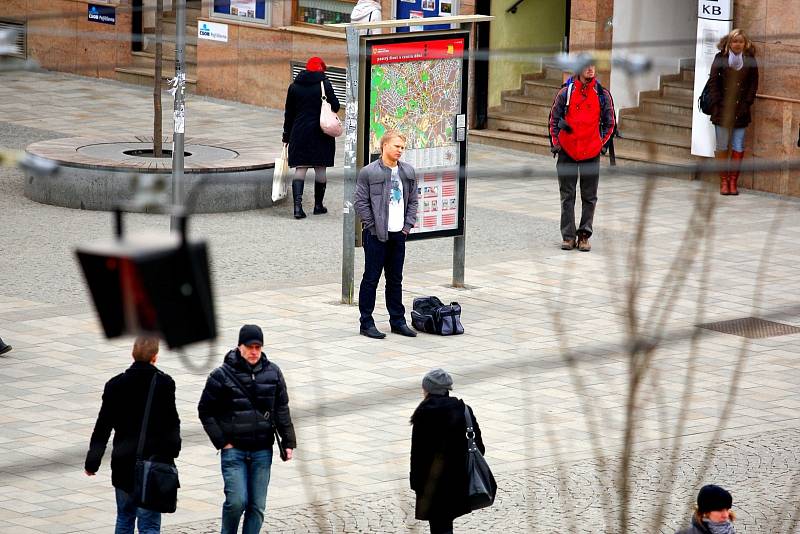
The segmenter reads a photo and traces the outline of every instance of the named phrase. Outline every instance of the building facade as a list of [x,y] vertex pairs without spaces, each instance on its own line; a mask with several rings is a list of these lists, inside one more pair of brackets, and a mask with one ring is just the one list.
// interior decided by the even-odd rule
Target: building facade
[[[476,41],[489,54],[487,63],[476,62],[473,141],[549,154],[546,123],[551,101],[566,74],[542,67],[541,58],[563,51],[589,51],[616,54],[643,54],[654,59],[654,69],[643,75],[631,75],[600,61],[599,78],[614,94],[622,137],[616,141],[619,159],[677,164],[691,159],[691,116],[694,105],[691,88],[695,74],[693,64],[697,18],[697,0],[529,0],[500,2],[478,0],[381,0],[384,19],[453,14],[494,15],[492,25],[482,25]],[[311,55],[323,57],[341,88],[346,64],[345,34],[329,25],[347,21],[356,0],[187,0],[187,80],[190,92],[280,109],[293,76]],[[49,69],[150,85],[153,81],[155,0],[5,0],[0,3],[0,24],[17,24],[26,28],[23,54]],[[762,161],[786,161],[799,158],[800,100],[790,81],[794,65],[800,64],[800,17],[795,0],[733,0],[734,27],[743,28],[756,43],[761,72],[759,90],[747,139],[747,157]],[[743,173],[740,184],[744,187],[800,197],[800,171],[787,169]],[[164,77],[172,77],[175,25],[172,1],[164,0]],[[93,6],[110,8],[115,14],[113,23],[90,18]],[[204,23],[205,35],[197,38]]]

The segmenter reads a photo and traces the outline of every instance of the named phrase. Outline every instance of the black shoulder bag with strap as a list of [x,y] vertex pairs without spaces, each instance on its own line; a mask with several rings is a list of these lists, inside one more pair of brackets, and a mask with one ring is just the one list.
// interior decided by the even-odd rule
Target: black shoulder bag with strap
[[489,466],[475,443],[475,434],[469,409],[465,403],[464,412],[466,421],[467,453],[467,460],[466,464],[468,479],[468,502],[471,511],[491,506],[495,500],[497,485]]
[[180,486],[177,469],[174,463],[156,461],[152,458],[147,460],[142,458],[146,437],[149,419],[158,373],[158,370],[152,378],[147,399],[138,443],[134,476],[134,491],[133,496],[137,507],[164,513],[175,513],[177,504],[177,491]]
[[255,400],[249,391],[236,376],[225,367],[224,363],[220,368],[224,374],[230,378],[245,395],[248,399],[255,411],[263,416],[271,424],[275,438],[275,442],[278,448],[281,460],[285,462],[288,460],[288,454],[280,436],[278,432],[277,427],[273,420],[270,420],[271,414],[268,412],[262,414],[258,409]]

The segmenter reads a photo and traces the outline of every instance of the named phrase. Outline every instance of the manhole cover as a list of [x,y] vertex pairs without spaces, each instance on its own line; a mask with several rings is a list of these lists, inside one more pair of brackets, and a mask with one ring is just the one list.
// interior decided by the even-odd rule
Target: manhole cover
[[758,338],[765,338],[791,334],[800,333],[800,327],[775,322],[753,317],[744,318],[697,325],[698,327],[719,332],[753,339]]

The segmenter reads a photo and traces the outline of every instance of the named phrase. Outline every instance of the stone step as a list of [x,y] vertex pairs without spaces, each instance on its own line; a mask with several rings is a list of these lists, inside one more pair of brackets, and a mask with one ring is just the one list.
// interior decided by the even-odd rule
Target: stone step
[[630,131],[641,132],[647,132],[653,130],[664,133],[668,135],[687,135],[691,138],[691,127],[692,125],[691,116],[683,115],[649,115],[638,112],[638,109],[633,108],[630,110],[638,113],[620,113],[619,126],[619,131],[625,134]]
[[[132,67],[121,67],[115,69],[116,79],[122,82],[151,87],[153,86],[154,73],[153,68],[130,66]],[[195,76],[187,75],[186,85],[188,90],[194,92],[197,80]],[[165,69],[162,73],[162,79],[166,89],[166,81],[174,76],[174,69]]]
[[691,137],[685,139],[672,136],[667,136],[660,132],[653,132],[649,134],[638,132],[628,132],[627,134],[623,132],[623,137],[618,137],[614,140],[615,148],[620,148],[627,152],[635,152],[649,156],[652,154],[657,162],[662,158],[669,160],[680,160],[684,159],[688,160],[691,155]]
[[691,116],[693,112],[693,103],[691,98],[681,98],[658,96],[648,96],[640,98],[640,110],[649,114],[674,114]]
[[[174,41],[165,41],[162,44],[162,58],[171,62],[174,62],[175,58],[175,48]],[[184,50],[185,61],[188,63],[197,64],[197,44],[187,44]],[[155,39],[148,41],[146,37],[142,52],[151,56],[154,57],[155,51]]]
[[522,75],[522,81],[535,80],[548,80],[559,85],[562,83],[563,77],[563,71],[552,67],[545,66],[542,71]]
[[693,99],[693,89],[694,85],[692,81],[681,80],[662,83],[662,95],[666,97],[684,98]]
[[502,108],[504,112],[533,117],[548,117],[552,104],[552,99],[543,99],[519,95],[504,95]]
[[636,150],[632,150],[628,147],[621,145],[618,146],[615,140],[615,154],[619,166],[630,168],[632,172],[636,172],[637,165],[646,165],[651,168],[654,165],[662,168],[662,172],[656,174],[670,177],[691,180],[693,177],[691,172],[681,170],[687,165],[695,164],[696,159],[693,155],[688,158],[676,158],[663,155],[657,155],[656,161],[652,159],[649,153]]
[[483,130],[470,130],[469,135],[470,141],[486,145],[545,155],[551,154],[550,149],[549,140],[544,137],[519,133],[485,129]]
[[546,137],[549,135],[547,122],[547,118],[524,116],[514,113],[506,113],[499,110],[490,110],[488,114],[487,129],[494,130],[521,133]]
[[694,82],[695,77],[694,68],[690,69],[682,68],[680,72],[681,76],[684,81]]
[[[154,72],[155,58],[155,54],[148,52],[132,52],[132,56],[133,60],[130,66],[139,68],[148,69]],[[174,75],[174,59],[163,57],[162,60],[162,72],[169,72],[170,77]],[[186,61],[187,75],[194,78],[196,75],[197,67],[196,62],[190,61]]]
[[523,82],[522,93],[523,95],[535,98],[541,100],[545,100],[550,99],[551,104],[561,87],[560,80],[545,79],[538,80],[526,80]]

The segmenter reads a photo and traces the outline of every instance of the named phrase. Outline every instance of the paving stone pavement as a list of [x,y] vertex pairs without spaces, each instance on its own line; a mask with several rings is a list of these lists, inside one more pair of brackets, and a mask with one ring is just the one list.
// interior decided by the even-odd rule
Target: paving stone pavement
[[[497,169],[497,176],[471,179],[468,193],[467,290],[450,288],[450,240],[419,241],[409,244],[404,299],[431,294],[463,304],[464,337],[389,338],[379,343],[357,335],[357,310],[339,303],[340,213],[294,222],[287,206],[256,212],[193,217],[192,234],[210,240],[220,335],[215,344],[191,347],[188,356],[164,350],[158,365],[176,379],[184,445],[178,464],[183,484],[178,513],[164,517],[165,532],[213,532],[222,498],[218,459],[197,421],[196,406],[209,367],[217,363],[244,321],[264,326],[268,353],[286,373],[299,442],[296,461],[273,466],[267,532],[423,532],[413,518],[407,481],[410,414],[419,401],[421,375],[440,365],[454,374],[456,392],[474,407],[487,443],[487,458],[503,488],[496,506],[459,520],[459,530],[471,532],[612,532],[620,500],[603,501],[615,492],[630,380],[628,287],[635,279],[640,290],[634,305],[636,327],[648,343],[658,344],[641,385],[632,461],[634,518],[651,518],[654,499],[667,494],[669,503],[659,532],[671,532],[688,517],[688,501],[702,483],[715,482],[732,489],[742,532],[794,532],[798,490],[799,372],[798,334],[755,340],[692,328],[694,324],[753,315],[800,326],[800,254],[775,236],[793,236],[800,228],[799,202],[746,192],[737,198],[716,196],[704,183],[626,176],[602,178],[593,252],[586,254],[558,250],[558,193],[554,178],[507,177],[504,171],[525,162],[537,169],[553,169],[552,159],[472,146],[470,163]],[[16,348],[0,361],[0,533],[109,532],[115,516],[107,459],[97,477],[85,478],[81,467],[105,381],[129,364],[130,339],[104,340],[71,253],[76,244],[110,235],[109,215],[34,204],[22,196],[21,172],[0,169],[0,335]],[[148,128],[148,90],[58,74],[0,74],[0,144],[19,147],[43,138]],[[281,113],[221,101],[194,99],[188,104],[196,125],[214,129],[213,137],[264,136],[266,149],[279,138]],[[164,216],[129,216],[130,231],[167,228]],[[676,476],[660,473],[678,440]],[[718,425],[721,441],[707,463],[703,457]],[[643,215],[646,239],[638,250],[632,246]],[[654,184],[651,208],[645,214],[642,200],[648,183]],[[341,186],[334,178],[329,189],[331,206],[341,198]],[[644,270],[635,278],[630,265],[638,251]],[[242,255],[243,243],[256,245],[262,256]],[[384,328],[387,319],[380,294],[376,318]],[[707,202],[712,202],[708,224],[700,217]],[[631,532],[654,532],[639,521]]]

